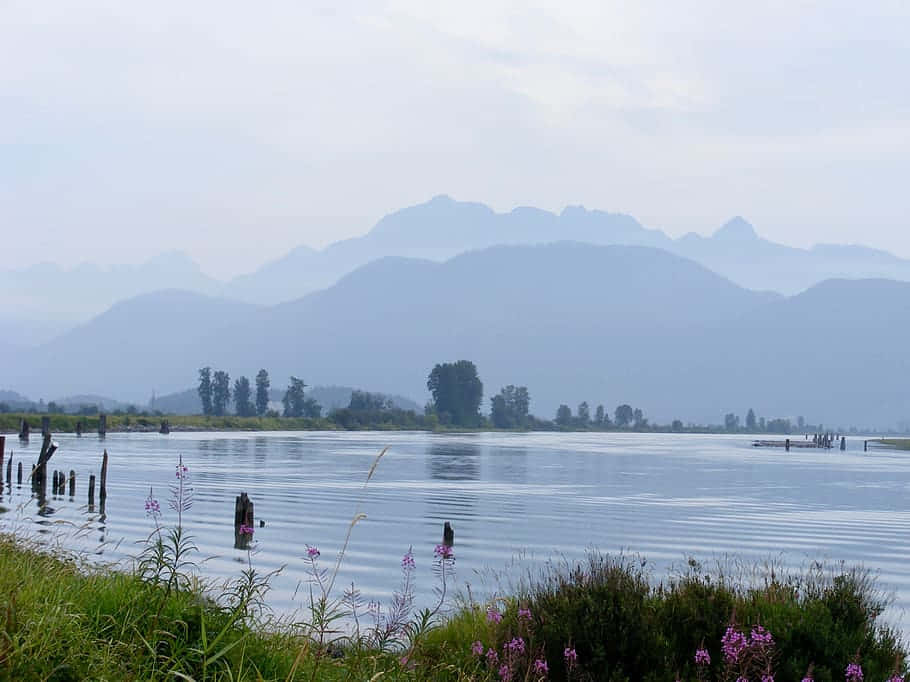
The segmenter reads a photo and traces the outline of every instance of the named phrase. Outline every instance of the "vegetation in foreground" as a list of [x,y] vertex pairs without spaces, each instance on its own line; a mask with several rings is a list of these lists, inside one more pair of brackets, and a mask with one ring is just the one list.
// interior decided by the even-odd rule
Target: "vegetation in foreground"
[[[338,603],[322,602],[317,584],[310,623],[286,623],[269,618],[262,603],[268,580],[251,568],[221,590],[217,599],[188,574],[174,573],[173,556],[154,569],[154,560],[132,574],[89,567],[73,557],[55,558],[10,537],[0,537],[0,680],[544,680],[750,680],[903,680],[905,653],[895,634],[877,623],[882,605],[865,573],[853,569],[830,575],[818,569],[799,576],[768,577],[763,584],[745,588],[720,574],[706,574],[695,565],[686,573],[654,587],[636,561],[593,554],[584,563],[554,569],[519,596],[461,606],[440,619],[404,618],[408,594],[398,593],[398,610],[373,607],[360,611],[360,622],[373,622],[342,635],[335,618],[357,610],[356,594],[348,590]],[[847,668],[856,665],[864,671],[864,678],[847,676]]]

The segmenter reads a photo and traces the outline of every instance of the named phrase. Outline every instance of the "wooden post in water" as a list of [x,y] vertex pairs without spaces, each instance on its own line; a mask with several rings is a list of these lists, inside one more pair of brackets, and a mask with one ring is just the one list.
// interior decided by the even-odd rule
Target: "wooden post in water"
[[840,448],[841,452],[846,450],[846,441],[845,436],[841,436]]
[[42,438],[46,437],[46,436],[50,435],[50,416],[41,416],[41,422]]
[[21,417],[20,424],[19,439],[25,441],[29,440],[29,433],[30,427],[27,419]]
[[254,527],[254,504],[249,498],[246,492],[241,492],[241,494],[235,498],[235,517],[234,521],[235,537],[235,549],[248,549],[252,538],[252,533],[241,533],[242,527],[245,531],[247,527],[251,529]]
[[75,497],[76,479],[76,474],[74,470],[70,470],[69,477],[69,496],[71,499]]
[[5,436],[0,435],[0,476],[2,476],[3,464],[5,456]]
[[7,485],[11,486],[12,478],[12,462],[13,464],[12,451],[7,462],[6,479]]
[[451,525],[447,520],[444,524],[443,539],[443,544],[447,547],[452,547],[454,544],[454,530]]
[[106,435],[106,429],[107,425],[106,418],[106,414],[99,414],[99,420],[98,431],[99,437],[104,438]]
[[59,472],[56,470],[54,470],[52,476],[52,495],[55,496],[57,495],[59,488]]
[[89,476],[88,499],[89,511],[93,511],[94,509],[95,477],[94,473]]
[[159,433],[166,435],[170,433],[169,424],[168,419],[163,419],[160,426]]
[[785,451],[789,452],[790,450],[790,440],[788,437],[785,441]]
[[75,432],[77,437],[81,437],[83,432],[83,425],[82,420],[77,420],[75,428]]
[[22,463],[20,460],[18,463],[17,481],[17,485],[21,487],[23,475],[23,468]]
[[864,440],[864,452],[867,452],[868,450],[868,440]]
[[102,507],[105,505],[106,497],[106,485],[108,461],[109,457],[106,448],[103,453],[102,465],[101,469],[99,495],[100,503]]

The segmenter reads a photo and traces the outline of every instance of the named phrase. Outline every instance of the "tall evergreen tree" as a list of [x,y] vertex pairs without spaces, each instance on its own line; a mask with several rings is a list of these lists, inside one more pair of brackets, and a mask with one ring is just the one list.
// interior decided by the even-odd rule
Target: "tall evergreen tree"
[[214,372],[212,383],[212,414],[219,416],[225,416],[231,397],[230,382],[230,378],[227,372],[219,370]]
[[590,411],[588,402],[584,401],[578,405],[576,419],[579,426],[584,428],[588,426],[590,422]]
[[259,416],[263,416],[268,409],[270,382],[268,373],[265,369],[261,369],[256,376],[256,411]]
[[604,426],[605,412],[604,406],[601,404],[596,407],[594,422],[596,426]]
[[251,386],[247,377],[242,376],[234,382],[234,396],[235,413],[240,416],[247,417],[254,416],[256,412],[256,408],[251,400]]
[[202,405],[203,414],[207,416],[212,414],[212,371],[210,366],[199,369],[199,381],[198,392]]
[[558,425],[563,426],[570,426],[572,419],[572,413],[570,408],[566,404],[561,404],[557,410],[555,420]]
[[284,409],[284,417],[303,417],[305,410],[305,399],[304,390],[306,386],[303,380],[291,375],[290,382],[282,401]]
[[745,423],[746,428],[751,432],[755,431],[757,424],[756,416],[754,411],[751,407],[747,413]]

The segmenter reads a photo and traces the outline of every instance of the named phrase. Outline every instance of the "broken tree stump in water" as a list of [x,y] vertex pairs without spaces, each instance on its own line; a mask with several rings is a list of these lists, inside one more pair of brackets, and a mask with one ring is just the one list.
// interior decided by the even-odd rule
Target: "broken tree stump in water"
[[249,498],[246,492],[243,492],[235,498],[235,517],[234,521],[235,539],[235,549],[248,549],[253,536],[254,518],[254,504]]
[[44,437],[38,461],[33,472],[32,477],[33,487],[37,486],[38,489],[42,491],[46,490],[47,476],[47,464],[57,449],[57,445],[51,441],[51,436],[48,432]]
[[454,530],[448,520],[444,525],[443,540],[442,544],[448,547],[452,547],[454,544]]
[[106,486],[108,462],[109,457],[105,448],[103,455],[100,479],[99,498],[101,506],[104,507],[106,500]]

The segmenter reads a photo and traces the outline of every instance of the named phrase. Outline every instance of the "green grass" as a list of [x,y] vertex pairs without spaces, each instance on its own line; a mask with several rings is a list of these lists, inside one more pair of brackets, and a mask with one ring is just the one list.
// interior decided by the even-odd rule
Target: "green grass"
[[910,439],[881,439],[869,442],[877,443],[896,449],[901,450],[910,450]]
[[[260,614],[263,578],[247,571],[217,597],[205,596],[197,579],[185,574],[169,590],[164,570],[133,574],[88,565],[74,555],[51,555],[19,538],[0,535],[0,680],[286,680],[372,680],[459,681],[497,679],[497,670],[470,652],[474,641],[502,653],[507,642],[520,635],[527,644],[527,653],[513,660],[516,679],[539,680],[529,669],[535,657],[548,661],[551,679],[620,681],[695,680],[698,673],[691,662],[695,649],[704,644],[716,665],[711,672],[722,676],[720,637],[732,622],[745,633],[759,623],[774,634],[776,681],[799,680],[811,663],[817,682],[842,679],[844,667],[858,656],[869,680],[882,680],[896,670],[904,673],[905,653],[894,632],[878,623],[884,603],[865,572],[845,569],[826,571],[816,565],[803,573],[770,572],[758,579],[705,570],[693,562],[684,573],[654,584],[641,562],[595,554],[579,564],[554,566],[511,596],[486,605],[464,604],[433,626],[395,647],[378,650],[368,637],[337,637],[333,644],[319,647],[313,624],[281,622]],[[569,671],[563,663],[563,650],[569,645],[578,651],[579,666]],[[501,623],[492,622],[487,615],[490,606],[502,614]],[[518,607],[529,609],[531,616],[519,617]],[[405,651],[410,659],[404,666],[400,659]]]

